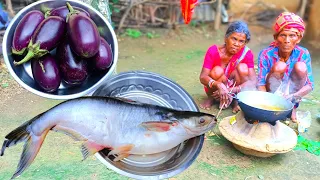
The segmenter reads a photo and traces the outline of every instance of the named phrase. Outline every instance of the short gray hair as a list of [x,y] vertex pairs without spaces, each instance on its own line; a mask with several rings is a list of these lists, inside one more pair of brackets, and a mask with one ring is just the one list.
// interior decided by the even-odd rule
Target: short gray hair
[[231,23],[228,28],[226,32],[226,33],[225,37],[229,37],[231,34],[236,32],[237,33],[244,33],[246,36],[246,42],[249,42],[251,37],[250,32],[248,26],[245,22],[241,21],[235,21]]

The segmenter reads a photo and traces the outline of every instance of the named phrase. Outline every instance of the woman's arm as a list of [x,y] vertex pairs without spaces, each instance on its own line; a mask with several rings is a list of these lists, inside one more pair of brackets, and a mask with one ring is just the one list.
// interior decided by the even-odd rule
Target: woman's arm
[[293,92],[293,96],[297,96],[302,97],[308,94],[312,91],[312,87],[308,84],[304,86],[300,89],[300,90],[294,93]]
[[203,85],[208,87],[208,84],[211,79],[213,79],[209,76],[210,72],[210,69],[204,68],[202,68],[202,70],[200,74],[200,81]]
[[209,88],[215,89],[224,88],[221,86],[225,86],[224,84],[215,80],[209,76],[209,75],[211,71],[212,70],[210,70],[206,68],[202,68],[202,70],[200,74],[200,82],[205,86]]
[[268,66],[268,62],[267,58],[264,54],[264,50],[263,50],[259,53],[258,60],[258,64],[257,62],[258,68],[257,83],[257,87],[259,91],[267,91],[266,88],[266,77],[271,68],[271,67]]
[[307,67],[307,76],[305,85],[299,90],[296,92],[287,96],[287,98],[291,99],[291,98],[295,96],[302,97],[306,96],[308,94],[313,90],[314,86],[314,82],[312,72],[311,62],[311,58],[310,54],[308,50],[307,49],[305,53],[302,57],[302,58],[305,63]]
[[[304,86],[300,89],[300,90],[294,93],[284,96],[284,97],[290,101],[294,100],[298,102],[302,99],[301,98],[308,94],[312,91],[312,87],[308,84]],[[296,97],[298,97],[298,99],[293,99]]]
[[216,83],[214,79],[210,77],[210,73],[214,66],[214,61],[220,58],[217,49],[218,48],[215,44],[214,46],[209,47],[206,53],[203,63],[202,69],[200,75],[200,82],[205,86],[209,88],[216,87],[218,83],[217,81]]

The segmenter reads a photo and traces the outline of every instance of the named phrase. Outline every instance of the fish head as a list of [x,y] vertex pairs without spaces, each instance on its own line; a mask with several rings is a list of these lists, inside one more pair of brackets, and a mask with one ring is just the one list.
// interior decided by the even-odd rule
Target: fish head
[[177,118],[180,125],[186,130],[188,134],[195,135],[200,135],[205,133],[210,130],[216,125],[217,121],[216,117],[213,115],[205,113],[197,112],[193,112],[180,118]]

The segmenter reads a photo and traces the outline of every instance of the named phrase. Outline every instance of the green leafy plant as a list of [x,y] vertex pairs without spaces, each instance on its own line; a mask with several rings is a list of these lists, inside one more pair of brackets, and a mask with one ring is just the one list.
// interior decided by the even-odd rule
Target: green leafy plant
[[153,34],[149,32],[146,34],[149,39],[150,39],[154,38],[154,34]]
[[124,33],[130,37],[134,38],[138,38],[142,36],[142,34],[139,30],[133,29],[128,28],[127,30],[126,28],[126,33]]
[[149,33],[146,33],[147,38],[151,39],[156,38],[160,36],[159,34],[154,34],[156,33],[147,32]]
[[299,135],[298,137],[298,141],[296,146],[294,150],[307,150],[309,153],[314,154],[318,156],[320,155],[320,142],[317,141],[309,140],[305,138],[304,137]]
[[121,34],[122,38],[124,36],[128,36],[135,39],[145,36],[150,39],[156,38],[161,36],[158,34],[154,34],[156,33],[150,32],[144,33],[137,29],[133,29],[129,28],[125,30],[125,33]]

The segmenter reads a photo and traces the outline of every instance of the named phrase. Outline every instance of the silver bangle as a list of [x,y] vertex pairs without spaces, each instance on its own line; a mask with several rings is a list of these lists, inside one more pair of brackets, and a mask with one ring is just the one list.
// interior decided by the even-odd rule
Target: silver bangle
[[212,84],[216,81],[212,79],[210,79],[208,83],[208,87],[211,88],[212,88],[211,85]]

